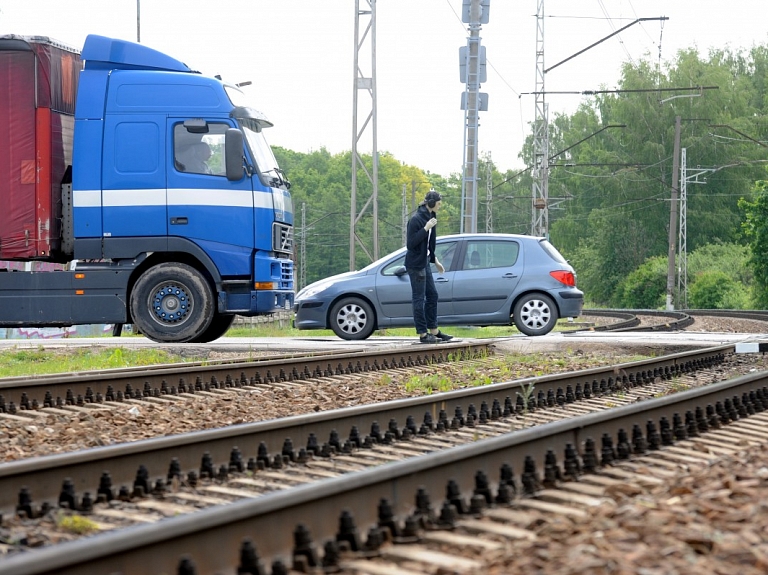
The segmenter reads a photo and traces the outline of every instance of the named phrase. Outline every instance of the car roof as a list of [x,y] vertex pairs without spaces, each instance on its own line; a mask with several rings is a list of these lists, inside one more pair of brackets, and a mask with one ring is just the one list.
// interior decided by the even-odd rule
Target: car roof
[[538,241],[544,239],[543,237],[519,234],[497,233],[459,233],[461,234],[456,234],[441,236],[437,238],[438,240],[455,239],[515,239],[525,241]]

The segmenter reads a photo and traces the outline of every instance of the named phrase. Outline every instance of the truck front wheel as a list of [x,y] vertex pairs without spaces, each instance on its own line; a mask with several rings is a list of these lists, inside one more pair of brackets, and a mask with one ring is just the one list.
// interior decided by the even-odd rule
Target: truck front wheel
[[142,274],[136,283],[131,294],[130,305],[133,320],[145,336],[157,342],[181,343],[194,341],[201,337],[208,329],[213,319],[215,310],[213,293],[208,283],[199,271],[190,266],[179,263],[163,263],[151,268]]
[[194,343],[208,343],[217,339],[224,335],[227,332],[234,322],[235,318],[235,314],[216,314],[207,330],[203,334],[192,341]]

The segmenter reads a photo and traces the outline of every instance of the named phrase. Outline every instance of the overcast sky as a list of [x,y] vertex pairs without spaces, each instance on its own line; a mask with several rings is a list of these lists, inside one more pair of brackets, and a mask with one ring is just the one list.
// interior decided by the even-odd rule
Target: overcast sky
[[[140,9],[140,42],[162,51],[207,74],[219,74],[234,82],[253,81],[246,89],[254,104],[276,124],[266,134],[270,143],[304,153],[324,147],[333,154],[352,149],[352,121],[355,0],[215,0],[24,0],[0,0],[0,34],[45,35],[81,50],[87,33],[137,40],[137,4]],[[459,48],[467,43],[468,32],[460,17],[462,0],[376,0],[377,21],[378,148],[401,161],[444,176],[462,170],[464,115],[460,109]],[[622,62],[635,61],[647,55],[655,62],[671,60],[679,49],[696,46],[705,56],[710,47],[739,49],[768,43],[764,0],[545,0],[544,45],[546,67],[554,65],[639,18],[670,18],[639,23],[545,74],[546,91],[580,91],[616,87]],[[489,111],[480,114],[479,153],[489,153],[500,170],[524,168],[518,154],[534,114],[536,19],[537,0],[491,0],[489,21],[479,33],[488,55],[488,78],[480,90],[489,94]],[[550,115],[573,112],[583,95],[547,95]],[[361,152],[369,151],[373,137],[367,130],[358,145]],[[367,114],[372,104],[362,92],[358,106]],[[369,62],[361,61],[365,73],[370,72]],[[360,0],[361,9],[369,8],[366,0]]]

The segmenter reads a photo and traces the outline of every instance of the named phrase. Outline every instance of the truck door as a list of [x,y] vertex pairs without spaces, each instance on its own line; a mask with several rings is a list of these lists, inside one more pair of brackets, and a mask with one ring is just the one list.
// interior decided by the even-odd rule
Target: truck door
[[239,181],[229,181],[225,175],[224,152],[224,133],[232,125],[219,121],[204,121],[185,118],[172,118],[168,120],[169,138],[169,163],[167,181],[167,232],[169,237],[187,238],[199,245],[211,256],[223,276],[250,276],[252,272],[251,266],[254,243],[254,204],[252,184],[249,178],[244,177]]

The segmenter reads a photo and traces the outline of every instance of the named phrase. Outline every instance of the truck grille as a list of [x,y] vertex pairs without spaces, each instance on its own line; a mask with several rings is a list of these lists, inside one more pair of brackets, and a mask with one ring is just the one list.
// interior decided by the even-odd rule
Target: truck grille
[[274,251],[291,255],[293,254],[293,227],[283,224],[273,223],[273,247]]

